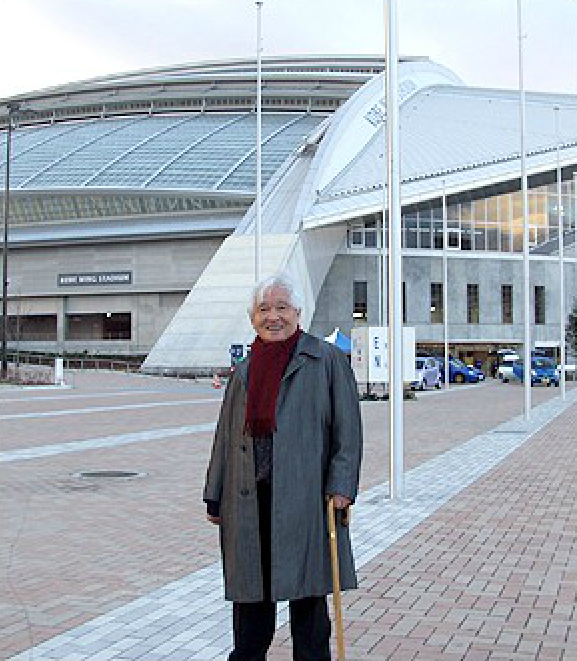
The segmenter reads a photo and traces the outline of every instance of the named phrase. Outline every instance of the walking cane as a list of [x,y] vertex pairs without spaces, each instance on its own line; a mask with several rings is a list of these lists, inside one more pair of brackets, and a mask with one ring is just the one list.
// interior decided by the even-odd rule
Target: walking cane
[[[340,581],[339,564],[337,544],[337,537],[335,519],[334,499],[331,496],[327,502],[327,508],[331,559],[333,583],[333,605],[334,609],[337,633],[337,661],[345,661],[345,657],[343,631],[342,618]],[[348,525],[348,508],[343,512],[342,525]]]

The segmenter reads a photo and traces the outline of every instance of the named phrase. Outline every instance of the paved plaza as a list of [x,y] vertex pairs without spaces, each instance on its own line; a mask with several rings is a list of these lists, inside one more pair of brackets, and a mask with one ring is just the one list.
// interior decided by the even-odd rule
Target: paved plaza
[[[69,373],[67,389],[0,389],[1,553],[0,658],[25,660],[186,659],[225,659],[231,644],[230,606],[223,601],[217,529],[206,522],[201,492],[222,393],[209,383],[103,373]],[[405,403],[406,498],[392,502],[387,495],[388,438],[386,402],[362,403],[365,443],[360,496],[353,510],[352,535],[360,581],[360,589],[343,595],[347,659],[446,659],[577,660],[577,391],[569,382],[565,403],[556,388],[533,388],[533,414],[527,423],[522,418],[523,389],[519,385],[492,382],[424,393]],[[269,658],[286,661],[292,658],[285,604],[279,604],[278,631]],[[134,471],[133,478],[80,477],[80,472]]]

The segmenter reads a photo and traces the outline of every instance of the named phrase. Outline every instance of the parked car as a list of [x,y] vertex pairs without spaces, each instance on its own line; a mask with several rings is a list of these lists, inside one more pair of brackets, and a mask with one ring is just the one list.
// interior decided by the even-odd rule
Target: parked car
[[516,361],[517,361],[521,358],[516,354],[505,354],[500,357],[500,363],[497,370],[497,377],[505,383],[507,383],[514,375],[513,367]]
[[[575,362],[577,362],[574,358],[571,358],[572,364],[565,363],[565,376],[567,380],[571,380],[576,381],[576,366]],[[557,365],[557,372],[560,380],[561,376],[561,365]]]
[[432,357],[417,356],[415,360],[415,380],[411,382],[411,389],[416,390],[424,390],[428,387],[432,387],[441,388],[441,380],[439,368],[436,359]]
[[[476,383],[479,381],[479,377],[476,373],[474,368],[470,368],[461,360],[454,358],[449,358],[449,381],[457,383]],[[441,380],[444,381],[444,359],[438,359],[441,376]]]
[[477,376],[479,381],[482,381],[486,379],[485,374],[480,368],[474,367],[469,367]]
[[[502,365],[505,360],[508,364],[509,356],[514,355],[517,360],[519,357],[515,349],[513,348],[505,348],[497,351],[493,351],[489,353],[490,367],[490,373],[493,378],[499,377],[498,369]],[[507,365],[510,366],[512,371],[512,365]]]
[[[555,362],[549,358],[543,357],[533,357],[531,360],[531,386],[538,384],[549,386],[553,384],[557,387],[559,386],[559,374]],[[514,375],[521,381],[523,381],[524,371],[524,362],[520,360],[515,362],[513,367]]]

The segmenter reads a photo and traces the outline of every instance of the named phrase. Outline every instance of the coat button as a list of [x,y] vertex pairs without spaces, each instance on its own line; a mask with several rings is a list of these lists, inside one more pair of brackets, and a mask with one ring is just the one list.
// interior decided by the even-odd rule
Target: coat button
[[248,496],[249,494],[249,490],[247,489],[242,489],[240,493],[241,493],[242,496]]
[[242,446],[241,444],[241,450],[242,452],[246,452],[247,448],[247,446],[243,444]]

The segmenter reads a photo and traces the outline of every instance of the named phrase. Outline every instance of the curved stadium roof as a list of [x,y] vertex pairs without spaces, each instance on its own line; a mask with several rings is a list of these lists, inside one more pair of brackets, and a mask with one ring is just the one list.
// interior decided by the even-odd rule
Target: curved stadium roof
[[[234,60],[162,68],[108,76],[30,93],[0,103],[0,129],[7,126],[7,102],[19,104],[13,140],[10,180],[12,196],[11,223],[17,225],[104,218],[146,217],[173,212],[178,213],[229,212],[228,219],[222,219],[222,229],[231,230],[253,200],[255,187],[256,95],[255,62],[251,60]],[[263,69],[262,170],[264,187],[284,161],[315,132],[323,129],[323,121],[369,79],[384,69],[382,57],[329,57],[264,58]],[[0,150],[5,146],[5,131],[1,131]],[[0,161],[0,178],[4,177],[5,163]],[[238,218],[230,221],[230,212]]]
[[[254,60],[229,60],[117,74],[30,93],[9,100],[20,104],[13,140],[11,225],[28,226],[89,221],[97,232],[96,220],[188,218],[187,231],[233,230],[253,201],[255,187],[256,89]],[[320,151],[305,223],[316,224],[323,217],[336,219],[381,205],[380,140],[383,57],[266,57],[263,62],[263,188],[303,147]],[[518,155],[518,105],[516,92],[468,88],[451,72],[425,58],[401,58],[401,121],[403,133],[403,195],[426,196],[445,176],[449,185],[468,187],[490,176],[495,180],[515,177]],[[557,140],[554,133],[553,106],[561,107],[562,156],[572,159],[577,143],[574,128],[577,109],[574,97],[527,95],[529,156],[538,168],[549,162]],[[0,104],[0,129],[7,125],[6,101]],[[5,144],[5,131],[1,131],[0,150]],[[0,180],[4,175],[5,163],[0,161]]]
[[[17,130],[13,142],[14,166],[11,173],[11,187],[17,190],[78,189],[97,189],[227,191],[252,192],[255,187],[255,156],[256,114],[249,111],[242,113],[220,112],[162,116],[151,115],[121,118],[92,119]],[[263,142],[263,176],[266,181],[293,150],[322,120],[324,116],[304,113],[270,113],[263,116],[262,128]]]

